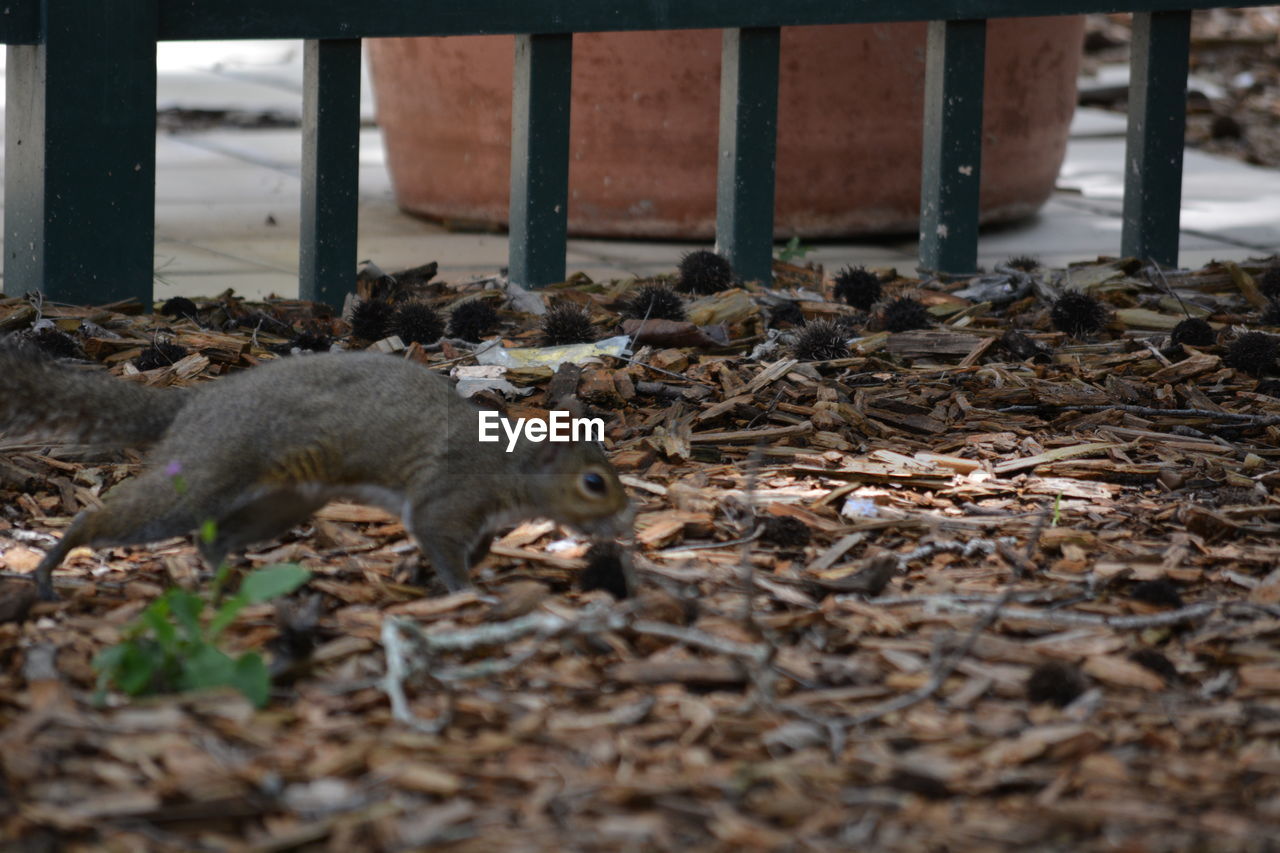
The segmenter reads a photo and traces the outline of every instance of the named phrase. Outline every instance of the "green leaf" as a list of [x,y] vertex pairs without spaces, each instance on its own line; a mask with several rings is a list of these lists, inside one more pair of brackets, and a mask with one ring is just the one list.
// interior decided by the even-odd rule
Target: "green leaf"
[[223,630],[233,622],[239,613],[249,602],[245,595],[240,594],[228,599],[222,604],[209,624],[206,635],[209,642],[213,642],[219,637]]
[[168,598],[162,597],[147,608],[140,614],[139,619],[145,626],[151,629],[161,647],[173,651],[177,644],[176,631],[173,622],[169,619],[170,611]]
[[200,623],[200,615],[204,608],[204,600],[197,595],[178,589],[172,589],[164,595],[169,600],[169,607],[175,619],[184,630],[190,643],[199,643],[202,639],[202,633]]
[[797,235],[793,236],[784,247],[777,252],[776,258],[784,263],[788,263],[795,259],[804,257],[811,250],[807,247],[803,247]]
[[234,684],[235,662],[227,655],[212,645],[202,644],[195,649],[181,661],[182,671],[179,684],[183,690],[187,690]]
[[213,519],[206,519],[201,523],[198,534],[200,542],[204,544],[210,544],[216,539],[217,533],[217,522]]
[[158,673],[163,669],[165,656],[162,650],[153,643],[143,641],[124,644],[124,651],[112,679],[120,690],[134,697],[147,692],[153,687]]
[[235,671],[231,683],[238,689],[258,708],[265,706],[269,698],[270,678],[266,667],[260,655],[253,653],[245,653],[235,663]]
[[101,650],[93,659],[92,666],[98,674],[98,689],[103,689],[109,684],[114,682],[121,667],[130,644],[126,643],[120,643]]
[[239,594],[252,603],[261,603],[292,592],[307,582],[311,576],[311,572],[296,564],[277,564],[257,570],[247,575],[240,585]]

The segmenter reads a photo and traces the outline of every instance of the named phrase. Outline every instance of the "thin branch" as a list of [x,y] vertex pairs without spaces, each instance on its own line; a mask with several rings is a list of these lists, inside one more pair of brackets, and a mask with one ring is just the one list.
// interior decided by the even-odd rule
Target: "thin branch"
[[417,640],[413,633],[404,631],[407,627],[417,628],[412,623],[389,616],[383,622],[381,636],[386,662],[386,673],[382,686],[390,701],[393,718],[424,734],[438,734],[448,726],[452,718],[452,698],[448,702],[445,712],[433,721],[427,722],[416,716],[410,708],[405,691],[405,682],[415,674],[426,668],[427,658],[411,659],[405,639]]
[[[1127,630],[1166,626],[1199,620],[1215,612],[1224,603],[1218,602],[1202,602],[1174,610],[1151,614],[1132,616],[1109,616],[1101,614],[1038,610],[1016,607],[1003,608],[1002,618],[1067,626],[1109,627],[1120,630]],[[976,596],[917,596],[878,600],[873,603],[884,606],[922,605],[930,612],[944,612],[970,614],[983,612],[983,607],[1005,600],[1004,596],[996,598]]]
[[763,531],[763,527],[758,527],[755,531],[747,536],[736,539],[721,542],[701,543],[696,543],[668,548],[655,552],[656,556],[664,556],[679,553],[708,550],[714,550],[735,547],[747,544],[759,538]]
[[628,627],[635,632],[672,640],[691,646],[741,659],[753,664],[762,665],[767,662],[771,655],[771,649],[765,644],[746,644],[713,635],[697,629],[682,627],[652,620],[637,620]]
[[[930,605],[940,600],[989,605],[995,602],[998,597],[977,593],[958,593],[950,596],[930,595],[910,595],[877,597],[872,603],[881,607],[895,607],[919,605]],[[1058,595],[1058,591],[1035,589],[1016,592],[1010,592],[1010,601],[1020,603],[1033,603],[1054,604],[1063,599]],[[1073,592],[1072,597],[1076,597]]]

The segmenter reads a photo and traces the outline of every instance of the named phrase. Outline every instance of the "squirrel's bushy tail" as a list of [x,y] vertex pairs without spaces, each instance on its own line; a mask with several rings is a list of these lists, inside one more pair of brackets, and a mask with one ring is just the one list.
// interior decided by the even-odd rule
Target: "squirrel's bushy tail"
[[186,402],[189,394],[182,390],[153,388],[53,361],[24,347],[0,343],[0,436],[5,440],[56,437],[75,442],[102,445],[126,446],[150,443],[160,438]]

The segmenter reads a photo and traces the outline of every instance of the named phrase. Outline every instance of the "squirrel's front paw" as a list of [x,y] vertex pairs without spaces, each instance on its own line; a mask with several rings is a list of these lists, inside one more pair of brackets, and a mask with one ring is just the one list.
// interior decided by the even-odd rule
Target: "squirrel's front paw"
[[445,572],[435,571],[431,565],[426,563],[420,563],[411,569],[408,580],[408,584],[424,589],[429,596],[441,596],[475,588],[465,576],[460,579]]

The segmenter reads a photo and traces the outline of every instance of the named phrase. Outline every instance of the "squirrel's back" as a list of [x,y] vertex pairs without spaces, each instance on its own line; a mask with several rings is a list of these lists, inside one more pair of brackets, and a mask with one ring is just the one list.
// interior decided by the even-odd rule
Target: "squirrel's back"
[[379,434],[395,434],[398,427],[426,427],[437,433],[451,425],[466,426],[474,437],[474,406],[455,395],[446,379],[415,363],[373,353],[336,353],[284,358],[186,389],[155,388],[109,376],[99,369],[54,361],[38,352],[13,344],[0,347],[0,434],[9,439],[52,437],[93,444],[125,446],[153,443],[165,439],[165,444],[204,441],[208,435],[238,435],[248,440],[272,438],[275,444],[287,432],[305,443],[339,434],[355,437],[374,426]]
[[363,353],[333,353],[283,358],[206,384],[176,419],[172,428],[154,452],[161,465],[173,460],[199,460],[239,448],[237,466],[260,469],[254,475],[299,479],[309,474],[328,483],[360,479],[365,472],[379,472],[379,477],[400,476],[425,467],[441,470],[452,452],[470,456],[466,447],[475,447],[478,409],[455,393],[448,381],[422,365],[383,354]]

